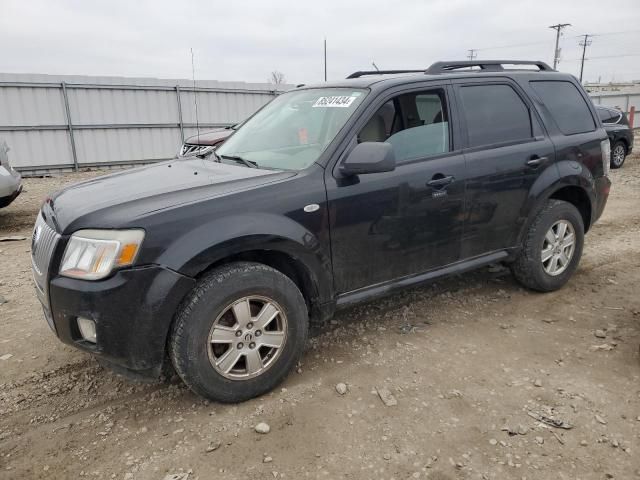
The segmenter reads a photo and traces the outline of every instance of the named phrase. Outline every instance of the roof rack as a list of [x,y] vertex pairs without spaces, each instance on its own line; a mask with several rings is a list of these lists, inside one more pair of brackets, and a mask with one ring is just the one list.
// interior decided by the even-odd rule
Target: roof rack
[[345,78],[349,79],[358,78],[363,76],[392,74],[413,73],[436,74],[447,73],[462,69],[474,67],[479,67],[480,71],[489,72],[500,72],[510,69],[505,69],[503,65],[528,65],[537,66],[540,71],[556,71],[547,64],[541,61],[507,60],[480,60],[476,61],[442,61],[433,63],[428,69],[385,70],[363,71],[356,71]]
[[363,76],[372,75],[396,74],[409,73],[424,73],[425,71],[424,69],[420,69],[416,70],[415,69],[411,70],[385,70],[363,71],[356,71],[345,78],[349,79],[358,78]]
[[477,61],[443,61],[434,63],[423,73],[428,74],[435,74],[446,73],[460,69],[474,67],[479,67],[481,71],[489,71],[493,72],[498,71],[504,71],[505,69],[502,65],[533,65],[538,67],[540,71],[554,71],[549,65],[541,61],[504,60],[481,60]]

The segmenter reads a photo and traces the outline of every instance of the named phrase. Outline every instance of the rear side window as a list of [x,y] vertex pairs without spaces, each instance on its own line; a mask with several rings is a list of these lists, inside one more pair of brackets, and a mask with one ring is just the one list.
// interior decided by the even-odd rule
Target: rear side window
[[529,110],[517,93],[509,85],[489,84],[485,85],[464,86],[460,88],[460,94],[467,126],[469,145],[470,147],[526,140],[532,138],[532,128]]
[[574,84],[566,81],[531,81],[531,86],[537,93],[553,117],[560,130],[563,134],[568,135],[594,131],[596,126],[587,103]]
[[608,124],[612,124],[619,123],[622,118],[622,112],[612,109],[597,107],[597,112],[602,123]]

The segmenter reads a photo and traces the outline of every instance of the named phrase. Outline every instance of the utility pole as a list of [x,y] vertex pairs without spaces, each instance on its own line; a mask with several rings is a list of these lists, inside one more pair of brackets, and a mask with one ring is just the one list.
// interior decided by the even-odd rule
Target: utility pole
[[559,61],[560,54],[559,45],[559,40],[561,33],[562,29],[568,26],[572,25],[568,23],[563,24],[558,24],[550,26],[549,28],[556,30],[556,40],[555,44],[554,57],[553,67],[555,70]]
[[579,45],[583,47],[580,70],[580,75],[579,79],[581,84],[582,84],[583,78],[583,73],[585,58],[586,50],[587,46],[591,45],[592,41],[588,38],[592,36],[593,35],[588,34],[584,34],[586,35],[583,35],[583,40],[580,41]]
[[326,36],[324,39],[324,80],[326,83],[327,79],[327,49]]
[[477,56],[477,50],[475,49],[469,49],[468,52],[467,58],[471,61],[473,61]]

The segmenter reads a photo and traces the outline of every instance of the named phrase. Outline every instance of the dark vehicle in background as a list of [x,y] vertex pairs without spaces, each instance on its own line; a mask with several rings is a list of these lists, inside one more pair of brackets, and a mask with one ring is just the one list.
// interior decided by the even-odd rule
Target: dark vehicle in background
[[22,190],[22,181],[21,176],[11,165],[9,161],[8,153],[10,149],[4,141],[0,143],[0,208],[8,206],[18,197]]
[[632,152],[634,141],[634,135],[633,131],[630,127],[626,114],[618,109],[600,106],[596,106],[596,110],[606,132],[610,140],[611,148],[611,168],[621,168],[627,156]]
[[218,147],[220,145],[239,127],[239,123],[235,125],[216,129],[198,134],[190,137],[185,140],[180,149],[177,156],[182,157],[205,155],[211,150]]
[[172,367],[193,391],[210,399],[228,402],[242,401],[271,390],[295,367],[303,352],[310,322],[329,319],[338,309],[425,282],[499,262],[508,264],[518,282],[536,292],[559,290],[577,270],[585,235],[602,214],[609,194],[609,140],[585,91],[573,76],[555,71],[542,62],[503,61],[439,62],[424,70],[357,72],[345,80],[298,88],[280,95],[247,120],[230,138],[201,158],[184,158],[125,171],[71,186],[50,196],[43,204],[33,232],[32,259],[36,291],[49,325],[61,341],[100,357],[101,361],[140,375],[159,376],[165,367]]

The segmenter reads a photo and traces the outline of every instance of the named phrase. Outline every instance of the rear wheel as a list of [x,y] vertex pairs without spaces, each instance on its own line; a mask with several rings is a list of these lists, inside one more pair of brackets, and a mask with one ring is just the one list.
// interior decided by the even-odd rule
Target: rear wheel
[[220,267],[204,277],[186,300],[175,321],[169,345],[170,356],[177,373],[194,392],[213,400],[225,402],[243,401],[267,392],[281,382],[298,361],[303,351],[307,335],[308,315],[305,301],[296,285],[284,274],[265,265],[255,263],[239,262]]
[[581,214],[573,205],[567,202],[558,200],[549,200],[532,222],[526,235],[522,249],[515,261],[511,266],[512,271],[517,280],[523,285],[534,290],[547,292],[559,289],[568,281],[578,266],[582,252],[584,239],[584,226]]
[[612,147],[611,152],[611,163],[610,161],[611,168],[616,169],[622,167],[623,164],[626,158],[626,148],[625,144],[621,141],[616,141]]

